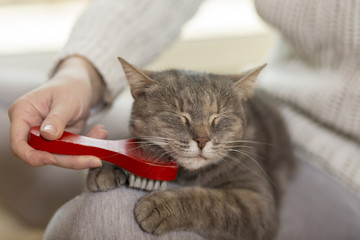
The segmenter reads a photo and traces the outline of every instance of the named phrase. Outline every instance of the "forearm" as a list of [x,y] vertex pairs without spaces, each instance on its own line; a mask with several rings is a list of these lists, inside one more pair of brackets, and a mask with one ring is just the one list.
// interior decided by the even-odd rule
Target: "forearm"
[[130,0],[97,0],[82,14],[75,26],[65,47],[58,55],[58,62],[70,56],[77,55],[86,58],[94,67],[102,77],[106,85],[104,96],[105,102],[111,102],[116,95],[126,84],[125,78],[117,58],[120,56],[126,59],[137,65],[142,66],[148,63],[170,43],[177,37],[183,25],[195,12],[202,0],[151,0],[153,1],[143,0],[136,1]]
[[74,76],[78,76],[76,78],[77,81],[84,81],[85,84],[90,86],[91,90],[90,106],[93,107],[103,99],[104,90],[105,88],[105,84],[101,76],[95,68],[86,58],[78,56],[71,56],[61,61],[58,66],[54,73],[55,79],[62,79],[62,81],[65,79],[74,79]]

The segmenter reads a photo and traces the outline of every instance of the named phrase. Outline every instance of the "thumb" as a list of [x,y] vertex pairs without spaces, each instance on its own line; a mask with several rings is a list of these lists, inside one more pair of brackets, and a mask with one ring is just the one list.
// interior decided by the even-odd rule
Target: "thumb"
[[48,140],[55,140],[61,137],[65,128],[72,117],[71,112],[68,110],[72,108],[70,107],[65,106],[65,104],[58,104],[54,106],[53,106],[49,113],[44,120],[41,125],[40,130],[41,136]]

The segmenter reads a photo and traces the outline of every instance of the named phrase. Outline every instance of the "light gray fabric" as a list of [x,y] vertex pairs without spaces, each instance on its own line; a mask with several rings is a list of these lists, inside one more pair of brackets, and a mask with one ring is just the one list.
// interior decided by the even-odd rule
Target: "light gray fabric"
[[[359,223],[360,217],[360,200],[345,190],[338,183],[333,181],[330,176],[324,174],[311,166],[300,160],[298,173],[288,186],[281,213],[281,227],[277,240],[320,240],[359,239],[360,233]],[[155,237],[141,231],[134,220],[133,213],[134,204],[145,192],[122,187],[122,188],[103,193],[84,193],[65,205],[57,211],[47,228],[44,239],[48,240],[95,239],[124,239],[128,240],[135,239],[201,239],[198,235],[184,232],[176,232],[159,237]],[[299,155],[303,158],[308,156]]]
[[[133,211],[134,205],[138,199],[146,193],[145,192],[125,187],[103,193],[84,193],[63,206],[55,215],[48,225],[44,238],[47,240],[79,240],[84,239],[88,240],[97,239],[107,240],[114,239],[124,240],[139,239],[145,240],[150,239],[154,239],[153,235],[143,232],[136,223],[133,216]],[[194,233],[182,232],[174,232],[156,238],[156,239],[171,240],[181,239],[194,240],[204,239]]]
[[278,237],[278,240],[354,240],[359,239],[360,233],[360,199],[344,188],[343,183],[335,180],[334,176],[329,174],[322,170],[319,170],[306,162],[316,161],[302,151],[297,151],[296,154],[299,161],[299,166],[298,171],[294,179],[288,185],[281,212],[281,225]]

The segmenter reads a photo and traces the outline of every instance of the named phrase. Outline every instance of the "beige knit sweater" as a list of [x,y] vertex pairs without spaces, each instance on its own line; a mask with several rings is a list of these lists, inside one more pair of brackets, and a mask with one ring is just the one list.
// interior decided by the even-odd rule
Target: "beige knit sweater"
[[[275,28],[279,31],[281,38],[265,72],[261,75],[260,86],[284,103],[279,107],[287,123],[293,140],[297,148],[310,154],[313,163],[330,172],[360,196],[360,93],[359,89],[360,85],[360,2],[351,0],[342,1],[336,0],[254,0],[260,15]],[[184,23],[193,15],[200,4],[202,0],[96,0],[80,18],[63,50],[59,53],[58,61],[67,56],[75,54],[81,55],[89,59],[102,75],[107,85],[106,101],[110,102],[126,84],[116,56],[121,56],[138,65],[142,66],[150,61],[177,37]]]
[[353,190],[360,196],[360,57],[360,1],[319,0],[315,1],[311,0],[255,0],[257,10],[262,17],[277,29],[282,37],[270,61],[270,66],[260,78],[261,87],[286,103],[280,108],[286,120],[293,140],[298,147],[312,155],[317,161],[311,162],[327,170]]
[[79,18],[63,50],[58,54],[56,63],[70,55],[80,55],[86,57],[98,70],[107,84],[107,90],[105,96],[105,102],[111,102],[118,93],[122,90],[126,83],[121,67],[117,59],[120,56],[137,65],[142,66],[150,62],[170,44],[174,41],[179,34],[184,23],[192,17],[196,11],[202,0],[102,0],[96,0],[89,7]]

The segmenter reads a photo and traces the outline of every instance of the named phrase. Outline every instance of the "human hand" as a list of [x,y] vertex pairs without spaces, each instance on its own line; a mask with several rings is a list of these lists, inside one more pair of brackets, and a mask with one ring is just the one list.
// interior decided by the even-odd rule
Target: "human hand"
[[[62,155],[54,154],[57,163],[55,165],[61,167],[74,169],[93,168],[97,168],[102,166],[102,163],[100,159],[94,156],[80,156]],[[104,126],[100,125],[95,125],[86,135],[86,136],[99,139],[105,139],[108,137],[108,133]]]
[[[41,166],[49,164],[65,168],[80,169],[101,166],[101,160],[92,156],[65,156],[55,155],[45,152],[35,150],[28,145],[27,140],[28,133],[31,127],[41,125],[40,132],[45,139],[52,140],[58,139],[62,135],[65,128],[69,131],[79,133],[83,128],[89,115],[90,108],[100,101],[104,87],[101,78],[91,64],[81,57],[70,57],[61,64],[53,78],[43,85],[19,98],[9,109],[10,127],[10,138],[11,148],[15,156],[16,156],[31,166]],[[93,130],[88,133],[93,137],[104,138],[107,136],[106,129],[96,128],[98,130]]]

